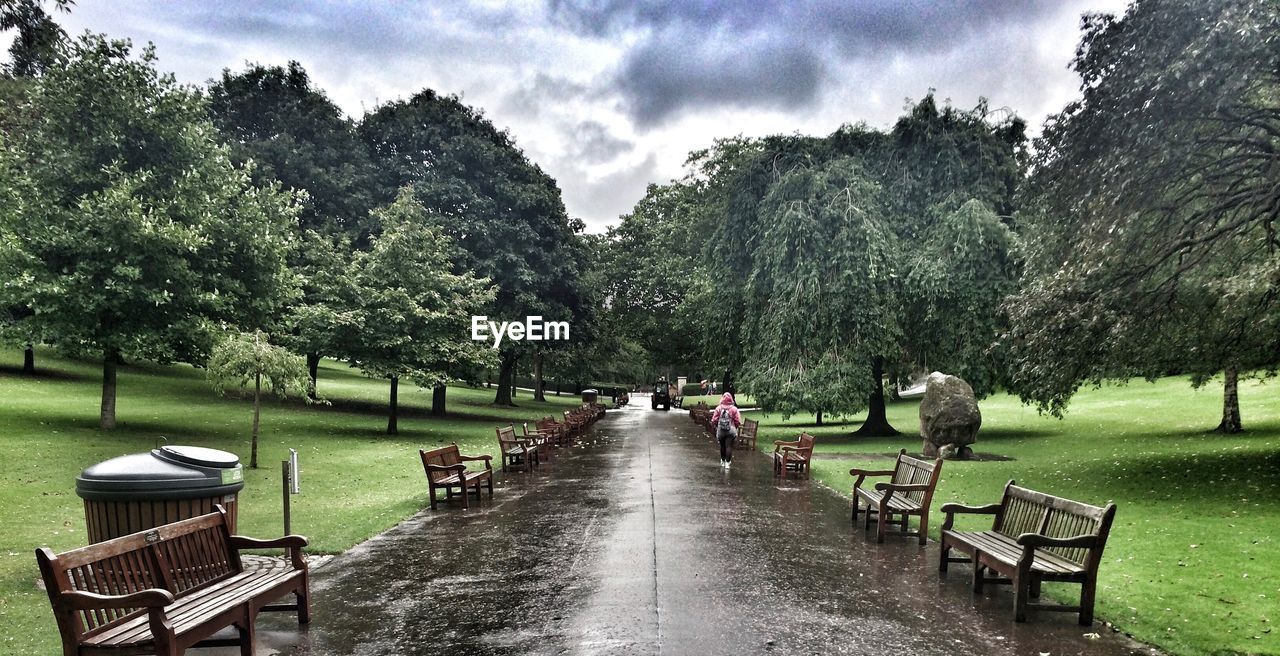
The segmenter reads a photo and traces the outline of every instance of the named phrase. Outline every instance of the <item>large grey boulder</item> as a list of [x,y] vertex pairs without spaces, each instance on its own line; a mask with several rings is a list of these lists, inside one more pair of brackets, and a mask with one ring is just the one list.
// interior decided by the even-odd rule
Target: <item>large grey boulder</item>
[[968,445],[975,443],[978,431],[981,425],[981,416],[973,390],[967,382],[957,377],[933,371],[927,379],[925,392],[919,410],[921,436],[923,440],[923,452],[925,456],[958,459],[967,459],[973,454]]

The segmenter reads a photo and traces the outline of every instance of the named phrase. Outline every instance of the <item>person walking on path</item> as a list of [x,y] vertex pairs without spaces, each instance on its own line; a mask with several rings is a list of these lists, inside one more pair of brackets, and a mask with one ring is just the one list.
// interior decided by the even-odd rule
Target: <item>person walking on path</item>
[[711,419],[712,425],[716,427],[716,436],[720,446],[721,462],[722,468],[730,469],[733,451],[738,429],[742,423],[741,415],[734,403],[734,399],[731,393],[725,392],[713,413]]

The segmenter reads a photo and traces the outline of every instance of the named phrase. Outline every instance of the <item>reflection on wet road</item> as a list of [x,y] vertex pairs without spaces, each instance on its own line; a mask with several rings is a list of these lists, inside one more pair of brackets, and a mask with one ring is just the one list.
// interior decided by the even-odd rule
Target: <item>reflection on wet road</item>
[[1011,622],[1012,602],[1007,588],[976,597],[969,592],[967,567],[957,565],[948,579],[936,573],[937,550],[904,538],[878,545],[850,526],[847,501],[805,481],[776,482],[765,457],[740,452],[731,471],[721,471],[715,447],[682,412],[657,412],[639,406],[606,413],[583,443],[531,474],[508,474],[495,496],[464,511],[457,505],[423,513],[316,569],[313,580],[313,624],[300,632],[289,615],[264,616],[259,622],[260,654],[316,655],[537,654],[1115,654],[1147,653],[1143,648],[1107,632],[1095,639],[1068,614],[1041,614],[1022,626]]

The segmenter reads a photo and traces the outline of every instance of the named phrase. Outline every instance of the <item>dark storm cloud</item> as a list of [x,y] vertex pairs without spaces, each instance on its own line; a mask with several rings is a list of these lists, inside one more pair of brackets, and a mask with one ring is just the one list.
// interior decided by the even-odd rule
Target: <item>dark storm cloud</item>
[[[980,53],[987,57],[1001,56],[988,37],[1037,21],[1062,9],[1059,0],[895,0],[783,2],[748,0],[608,0],[547,0],[551,21],[578,34],[599,38],[639,37],[624,54],[612,84],[621,94],[625,108],[639,127],[652,127],[688,108],[722,107],[796,110],[818,104],[824,83],[838,67],[886,67],[898,57]],[[974,66],[986,66],[994,62],[974,60]]]

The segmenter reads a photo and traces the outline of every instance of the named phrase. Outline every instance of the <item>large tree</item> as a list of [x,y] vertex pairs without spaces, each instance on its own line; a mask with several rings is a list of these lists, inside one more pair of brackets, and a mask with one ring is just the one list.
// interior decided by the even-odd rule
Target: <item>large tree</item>
[[342,339],[343,355],[370,377],[388,379],[390,386],[387,434],[398,433],[398,389],[402,378],[431,389],[452,381],[458,368],[473,369],[492,364],[492,352],[484,344],[470,341],[470,317],[492,300],[493,292],[487,280],[469,273],[457,274],[451,272],[455,246],[407,187],[392,204],[374,212],[380,228],[368,251],[356,253],[350,275],[356,297],[351,301],[355,313],[350,332]]
[[[572,328],[589,312],[580,280],[584,245],[577,236],[584,224],[568,218],[556,182],[532,162],[516,147],[509,134],[498,129],[477,110],[462,103],[456,96],[443,96],[426,89],[407,100],[387,103],[365,117],[358,130],[373,152],[385,193],[411,184],[417,197],[461,249],[454,263],[455,272],[473,272],[492,281],[497,292],[486,313],[508,322],[537,314],[553,321],[568,321]],[[499,382],[495,404],[512,406],[511,391],[517,360],[533,352],[534,344],[507,340],[500,349]]]
[[711,232],[704,257],[713,281],[695,288],[691,301],[710,330],[703,342],[729,366],[742,373],[743,387],[770,408],[783,411],[846,414],[869,411],[859,433],[873,435],[896,434],[886,417],[884,381],[933,366],[946,366],[969,377],[979,395],[992,391],[998,367],[984,352],[998,333],[999,301],[1017,279],[1016,242],[1007,224],[1023,165],[1024,125],[1016,117],[994,115],[984,103],[969,111],[938,105],[930,94],[913,106],[889,133],[850,125],[827,137],[771,137],[717,158],[716,190],[703,196],[721,219]]
[[1061,414],[1079,386],[1116,378],[1188,374],[1197,386],[1222,373],[1225,397],[1219,431],[1242,431],[1236,387],[1239,375],[1274,373],[1280,355],[1280,239],[1277,235],[1280,201],[1276,161],[1280,137],[1280,4],[1249,1],[1137,0],[1122,17],[1100,14],[1085,17],[1083,38],[1072,65],[1081,77],[1082,98],[1049,119],[1038,143],[1025,221],[1032,268],[1025,290],[1008,304],[1012,325],[1001,346],[1010,364],[1013,390],[1050,413]]
[[8,284],[0,288],[0,307],[29,307],[39,332],[71,352],[95,353],[104,365],[100,427],[115,427],[116,369],[122,357],[202,362],[211,343],[210,325],[217,321],[258,327],[294,292],[294,278],[284,264],[295,214],[290,195],[273,188],[255,188],[246,171],[233,165],[207,115],[200,93],[157,71],[152,47],[134,57],[130,43],[87,34],[73,43],[66,58],[34,83],[22,111],[31,116],[13,144],[28,183],[18,211],[0,215],[0,270]]
[[370,214],[377,194],[372,163],[352,121],[311,80],[299,62],[290,62],[286,67],[252,64],[239,72],[223,71],[221,78],[209,88],[209,113],[229,143],[236,162],[254,162],[254,177],[261,185],[277,181],[286,188],[300,192],[299,237],[300,247],[293,252],[289,264],[300,275],[302,295],[288,307],[274,336],[283,344],[306,355],[313,399],[320,357],[335,354],[342,346],[335,341],[350,319],[350,308],[343,306],[346,267],[354,247],[363,247],[377,227]]

